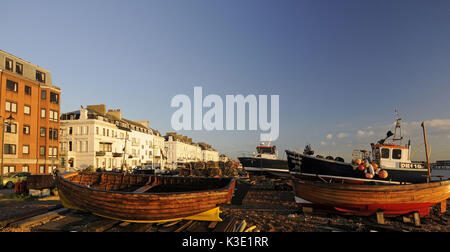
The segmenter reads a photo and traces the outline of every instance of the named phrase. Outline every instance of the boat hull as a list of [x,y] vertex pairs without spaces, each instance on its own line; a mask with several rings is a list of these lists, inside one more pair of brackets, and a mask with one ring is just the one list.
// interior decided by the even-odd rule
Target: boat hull
[[289,169],[287,160],[273,159],[258,158],[250,157],[238,157],[239,160],[242,165],[244,170],[250,173],[260,173],[283,174],[287,174],[289,173]]
[[381,210],[387,215],[399,215],[417,212],[422,216],[429,216],[429,207],[447,200],[450,196],[450,181],[443,181],[427,183],[407,185],[367,185],[345,184],[328,183],[298,179],[294,177],[294,189],[296,200],[299,206],[314,205],[320,208],[326,208],[345,213],[364,216],[372,215],[377,211]]
[[[365,178],[365,173],[362,171],[355,170],[351,164],[337,161],[324,159],[289,151],[286,151],[288,159],[289,171],[300,172],[304,174],[345,177],[363,179]],[[388,177],[384,179],[376,177],[377,180],[386,181],[394,181],[408,183],[425,183],[427,178],[428,172],[426,169],[401,169],[387,168],[383,167],[388,173]]]
[[[63,198],[63,202],[67,207],[89,212],[105,217],[113,219],[139,222],[178,219],[196,215],[215,208],[221,204],[230,204],[233,193],[235,183],[234,179],[220,178],[221,179],[203,178],[163,177],[143,175],[130,175],[99,173],[84,173],[78,172],[72,174],[58,175],[56,181],[59,192]],[[151,183],[155,187],[147,193],[137,193],[133,190]],[[164,189],[168,187],[168,192],[160,191]],[[189,188],[182,188],[188,184]]]

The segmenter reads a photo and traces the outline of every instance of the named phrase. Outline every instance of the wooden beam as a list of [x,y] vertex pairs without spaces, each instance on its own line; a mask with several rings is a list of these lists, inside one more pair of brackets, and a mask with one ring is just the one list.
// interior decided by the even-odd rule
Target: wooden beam
[[49,212],[41,215],[36,216],[20,221],[12,223],[11,222],[11,227],[20,228],[26,227],[37,223],[51,219],[60,215],[61,214],[66,212],[70,210],[66,208],[62,208],[54,211]]
[[419,212],[415,212],[413,213],[415,226],[419,227],[420,226],[421,226],[420,216]]
[[447,211],[447,199],[446,199],[442,201],[441,200],[440,209],[441,207],[440,211],[441,210],[440,212],[441,214],[445,214]]
[[143,193],[147,191],[156,186],[157,185],[153,185],[149,184],[151,185],[146,185],[141,187],[134,191],[134,193]]
[[376,213],[377,221],[378,224],[384,225],[385,223],[384,216],[384,212],[380,210],[379,209]]

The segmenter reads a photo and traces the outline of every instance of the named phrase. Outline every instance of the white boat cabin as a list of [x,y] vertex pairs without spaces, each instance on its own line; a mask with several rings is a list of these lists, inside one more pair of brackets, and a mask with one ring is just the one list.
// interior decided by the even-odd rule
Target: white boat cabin
[[260,146],[257,146],[256,151],[257,149],[257,153],[254,153],[254,157],[262,158],[267,159],[277,159],[277,151],[276,146],[273,146],[261,144]]
[[383,168],[406,168],[410,167],[412,163],[410,159],[411,150],[410,146],[401,146],[393,144],[385,144],[381,145],[372,145],[372,150],[373,160],[377,163]]

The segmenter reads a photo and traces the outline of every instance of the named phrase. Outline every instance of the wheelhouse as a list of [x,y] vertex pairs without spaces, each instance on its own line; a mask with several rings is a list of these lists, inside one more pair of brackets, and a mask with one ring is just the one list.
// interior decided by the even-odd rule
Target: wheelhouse
[[411,163],[410,156],[410,146],[401,146],[393,144],[384,144],[382,145],[372,145],[372,150],[373,160],[377,163],[382,167],[397,168],[404,168],[401,165],[406,163],[409,164]]

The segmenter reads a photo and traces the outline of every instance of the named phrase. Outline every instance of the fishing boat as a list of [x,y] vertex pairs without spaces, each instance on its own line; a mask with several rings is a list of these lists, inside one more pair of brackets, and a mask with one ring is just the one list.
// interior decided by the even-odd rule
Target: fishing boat
[[[307,175],[300,166],[300,171],[293,169],[291,171],[294,186],[295,198],[297,204],[302,207],[309,206],[332,209],[340,212],[357,215],[367,216],[373,214],[378,211],[382,211],[386,215],[399,215],[418,212],[420,216],[425,216],[429,215],[429,207],[441,203],[441,212],[445,214],[447,198],[450,198],[450,180],[444,180],[440,176],[440,180],[432,181],[426,135],[425,123],[422,123],[426,156],[426,163],[425,165],[428,169],[425,182],[412,183],[405,183],[405,179],[401,177],[402,172],[396,177],[396,181],[390,180],[384,180],[380,178],[360,178],[352,175],[347,177],[345,173],[339,174],[337,170],[335,175],[330,175],[329,170],[322,168],[320,171],[327,174],[312,173]],[[392,152],[392,150],[406,150],[397,146],[386,145],[393,149],[380,145],[382,151],[385,148]],[[340,167],[344,167],[343,162],[339,162]],[[306,161],[302,158],[301,166]],[[408,170],[404,170],[404,174],[408,174]],[[380,159],[383,160],[383,152]],[[383,145],[383,141],[378,144]],[[333,167],[337,169],[338,166]]]
[[244,170],[250,173],[254,173],[278,175],[289,175],[289,169],[287,160],[278,159],[277,147],[263,142],[258,146],[256,148],[256,153],[253,153],[252,157],[237,157],[242,165]]
[[217,213],[214,219],[219,220],[218,211],[218,206],[222,204],[230,204],[236,181],[232,178],[202,178],[120,174],[75,172],[56,176],[56,182],[62,204],[67,208],[85,211],[107,218],[132,222],[153,222],[183,219],[194,219],[201,220],[205,218],[209,219],[213,211]]
[[415,162],[411,161],[411,154],[412,150],[410,140],[405,146],[397,143],[404,139],[401,135],[401,118],[397,116],[397,120],[395,133],[388,131],[387,136],[375,144],[371,144],[371,151],[365,150],[355,150],[352,154],[352,162],[346,163],[343,158],[338,157],[334,158],[330,156],[325,157],[318,155],[314,156],[314,152],[308,144],[303,153],[299,153],[287,150],[288,165],[292,175],[295,174],[302,176],[318,176],[330,178],[336,177],[340,178],[344,177],[349,178],[364,179],[368,178],[374,181],[391,181],[403,183],[423,183],[427,181],[428,171],[424,162]]
[[415,212],[419,212],[420,216],[428,216],[430,212],[429,210],[431,206],[441,203],[441,211],[445,212],[446,201],[450,196],[450,180],[442,181],[438,181],[427,183],[402,185],[398,184],[371,185],[329,182],[294,178],[294,189],[296,202],[300,207],[311,206],[316,208],[329,209],[343,213],[365,216],[371,215],[380,210],[386,215],[401,215]]

